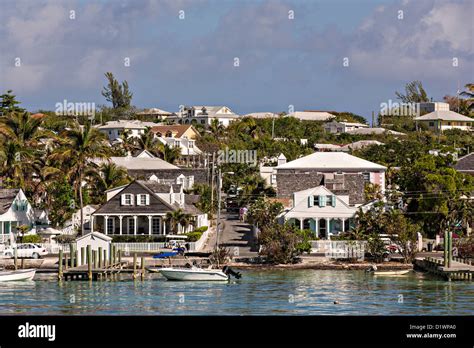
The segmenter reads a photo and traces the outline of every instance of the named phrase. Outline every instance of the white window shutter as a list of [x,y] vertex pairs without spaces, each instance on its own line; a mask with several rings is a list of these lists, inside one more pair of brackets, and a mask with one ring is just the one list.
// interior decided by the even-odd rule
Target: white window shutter
[[125,205],[125,194],[122,194],[121,197],[121,205]]
[[336,195],[333,195],[332,198],[332,207],[335,207],[336,205]]
[[149,205],[150,203],[150,197],[147,193],[146,198],[146,205]]
[[313,196],[308,196],[308,207],[312,207],[313,205]]
[[141,205],[140,200],[141,194],[137,194],[136,197],[136,204],[137,206]]

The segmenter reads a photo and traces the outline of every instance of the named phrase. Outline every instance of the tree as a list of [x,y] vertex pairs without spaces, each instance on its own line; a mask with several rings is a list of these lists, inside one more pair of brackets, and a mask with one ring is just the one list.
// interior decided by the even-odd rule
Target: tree
[[76,123],[73,128],[63,131],[57,140],[60,145],[50,156],[51,160],[61,162],[66,168],[66,175],[70,182],[72,182],[79,199],[80,207],[81,233],[84,234],[84,228],[83,209],[84,205],[83,186],[85,180],[85,176],[92,168],[96,167],[94,160],[106,158],[109,152],[107,137],[96,128],[92,128],[89,123],[82,127]]
[[254,203],[250,205],[247,215],[248,222],[256,226],[261,229],[265,228],[265,226],[269,225],[273,226],[273,224],[278,215],[283,211],[283,205],[279,202],[270,201],[270,200],[262,198],[258,198]]
[[445,102],[449,104],[449,106],[450,110],[455,111],[463,115],[468,116],[469,116],[473,107],[471,102],[470,104],[468,99],[458,98],[460,97],[447,95],[443,98]]
[[170,146],[166,144],[163,149],[163,159],[168,162],[172,164],[174,163],[180,158],[181,154],[181,150],[179,147],[175,146]]
[[129,90],[128,81],[123,81],[121,85],[119,83],[111,72],[108,72],[104,74],[108,81],[108,85],[103,89],[102,94],[106,99],[107,101],[111,102],[114,109],[122,108],[126,108],[130,107],[131,101],[133,94]]
[[470,111],[474,110],[474,83],[469,83],[465,85],[465,87],[467,90],[460,93],[461,96],[467,97],[467,99],[466,99],[468,106],[469,104],[468,108]]
[[107,190],[127,184],[131,181],[128,175],[127,170],[111,162],[100,163],[99,168],[91,167],[86,174],[88,185],[92,194],[92,203],[105,203],[105,198],[103,194]]
[[267,261],[274,264],[281,264],[296,263],[298,255],[301,255],[302,251],[301,247],[304,242],[304,237],[295,226],[288,224],[271,223],[267,225],[262,229],[258,239],[261,246],[260,254],[266,257]]
[[395,93],[398,99],[405,103],[411,103],[428,102],[429,100],[427,94],[422,85],[421,81],[413,81],[405,85],[405,94],[400,93],[395,91]]
[[17,106],[21,103],[20,102],[16,100],[16,96],[12,94],[12,90],[8,90],[7,93],[0,95],[0,116],[2,115],[6,115],[13,112],[18,113],[22,113],[26,110]]
[[181,225],[184,229],[188,226],[191,221],[191,215],[186,213],[181,209],[177,209],[166,214],[166,220],[169,221],[171,230],[176,234],[178,233],[178,226]]

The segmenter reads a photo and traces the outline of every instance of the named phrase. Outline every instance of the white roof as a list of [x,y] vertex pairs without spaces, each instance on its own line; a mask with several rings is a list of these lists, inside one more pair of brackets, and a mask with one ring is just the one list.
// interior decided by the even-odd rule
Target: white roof
[[178,167],[159,158],[135,157],[130,157],[110,157],[110,160],[118,166],[124,167],[128,170],[147,170],[170,169],[179,169]]
[[350,148],[355,149],[360,149],[367,146],[376,145],[384,145],[384,143],[374,140],[362,140],[360,141],[354,142],[343,146],[343,148],[348,149]]
[[347,133],[349,134],[364,135],[376,134],[380,135],[385,133],[393,135],[405,135],[405,133],[398,132],[379,127],[376,127],[372,128],[360,128],[348,131]]
[[107,241],[111,241],[112,239],[112,238],[104,234],[97,232],[91,232],[89,233],[84,235],[76,239],[76,242],[86,238],[98,238]]
[[335,118],[336,116],[327,112],[323,111],[296,111],[287,115],[293,117],[300,119],[301,120],[323,121],[327,121],[327,120]]
[[348,126],[366,127],[370,127],[369,126],[368,124],[364,124],[356,122],[337,121],[333,121],[327,124],[340,124]]
[[144,114],[142,115],[151,114],[156,114],[167,115],[171,115],[174,113],[157,108],[150,108],[138,113],[139,114]]
[[150,122],[135,120],[119,120],[117,121],[110,121],[108,122],[104,125],[98,126],[98,129],[144,129],[148,127],[152,127],[160,125],[159,123]]
[[280,116],[276,113],[270,112],[253,112],[255,113],[250,113],[242,116],[244,117],[261,118],[271,118]]
[[460,114],[453,111],[445,111],[441,110],[443,111],[435,111],[419,117],[416,117],[415,120],[419,121],[438,120],[451,121],[470,122],[474,122],[474,118],[471,118]]
[[359,170],[363,169],[386,170],[386,167],[342,152],[316,152],[314,153],[289,162],[276,167],[278,169],[318,169],[325,170],[332,169],[337,170],[352,169]]

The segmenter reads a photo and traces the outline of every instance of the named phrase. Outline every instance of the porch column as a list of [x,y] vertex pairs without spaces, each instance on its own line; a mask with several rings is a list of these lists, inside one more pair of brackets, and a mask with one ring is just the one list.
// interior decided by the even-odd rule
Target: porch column
[[107,236],[108,232],[108,215],[105,215],[104,218],[104,234],[106,234]]
[[134,220],[134,235],[138,234],[137,233],[137,218],[139,218],[135,215],[133,216]]
[[330,218],[326,218],[326,235],[327,239],[330,239],[330,234],[331,230],[330,229]]
[[166,235],[166,221],[163,217],[162,219],[163,227],[163,235]]
[[94,232],[94,217],[96,216],[92,215],[91,214],[90,226],[91,232]]
[[152,216],[150,215],[148,215],[149,229],[148,234],[151,235],[152,233]]
[[300,219],[300,230],[303,230],[303,226],[304,218],[300,218],[299,221]]
[[119,217],[119,234],[122,235],[122,224],[123,216],[119,215],[121,216],[117,216]]
[[319,237],[319,220],[318,218],[314,218],[315,224],[315,234],[318,239]]
[[342,218],[341,221],[342,219],[342,232],[345,232],[345,223],[346,219]]

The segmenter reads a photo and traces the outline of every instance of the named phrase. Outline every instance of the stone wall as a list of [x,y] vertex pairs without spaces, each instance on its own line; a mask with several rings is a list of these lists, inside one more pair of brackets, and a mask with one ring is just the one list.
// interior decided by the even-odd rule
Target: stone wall
[[[312,188],[317,186],[324,185],[324,174],[319,171],[313,171],[309,169],[299,170],[289,169],[285,170],[277,170],[277,196],[282,197],[290,197],[295,192]],[[364,191],[365,185],[363,175],[359,173],[344,173],[344,190],[332,190],[333,193],[337,195],[349,195],[349,204],[359,204],[364,203],[365,199]]]

